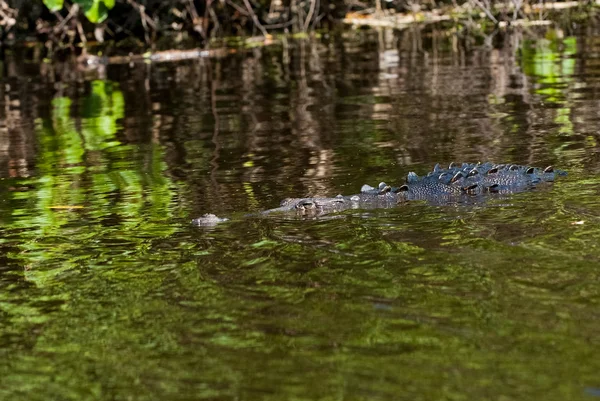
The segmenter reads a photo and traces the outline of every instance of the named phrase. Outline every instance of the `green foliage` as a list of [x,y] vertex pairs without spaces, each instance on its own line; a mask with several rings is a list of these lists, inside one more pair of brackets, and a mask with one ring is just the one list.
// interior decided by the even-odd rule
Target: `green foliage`
[[[73,2],[81,6],[87,19],[93,23],[98,23],[104,21],[108,16],[108,11],[113,8],[115,4],[115,0],[73,0]],[[64,0],[43,0],[43,3],[47,6],[49,10],[54,12],[59,11],[64,7]]]
[[104,21],[108,15],[108,11],[113,8],[114,4],[114,0],[74,0],[78,3],[83,7],[85,16],[87,17],[90,22],[96,23]]
[[43,2],[50,11],[55,12],[59,11],[63,8],[64,0],[43,0]]

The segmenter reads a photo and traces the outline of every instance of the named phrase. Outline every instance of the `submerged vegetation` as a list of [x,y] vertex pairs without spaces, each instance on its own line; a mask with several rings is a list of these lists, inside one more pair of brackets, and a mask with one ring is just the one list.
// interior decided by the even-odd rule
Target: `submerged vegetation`
[[50,48],[88,48],[95,43],[132,41],[134,45],[156,48],[160,38],[169,37],[176,42],[189,38],[206,45],[214,38],[230,36],[259,36],[268,40],[275,33],[303,33],[317,29],[325,29],[341,22],[356,25],[399,27],[414,23],[427,23],[447,20],[465,29],[485,29],[488,25],[497,26],[547,23],[551,13],[564,13],[565,9],[576,10],[569,18],[589,17],[594,11],[595,1],[549,2],[520,0],[501,1],[485,0],[235,0],[1,0],[0,5],[0,36],[5,43],[17,40],[42,41]]

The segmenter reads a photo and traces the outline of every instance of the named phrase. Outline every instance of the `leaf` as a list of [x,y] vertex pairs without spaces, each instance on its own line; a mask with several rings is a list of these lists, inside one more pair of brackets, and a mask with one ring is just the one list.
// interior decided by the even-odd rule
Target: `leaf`
[[114,7],[114,0],[74,0],[74,2],[78,4],[83,8],[84,14],[89,21],[93,23],[99,23],[104,21],[108,16],[108,10]]
[[[43,0],[43,2],[49,10],[53,12],[60,11],[63,7],[64,0]],[[114,4],[114,0],[112,0]]]

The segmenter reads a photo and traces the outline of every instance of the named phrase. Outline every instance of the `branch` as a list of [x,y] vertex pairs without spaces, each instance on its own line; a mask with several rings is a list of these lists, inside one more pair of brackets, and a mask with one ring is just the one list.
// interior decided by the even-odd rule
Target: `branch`
[[258,18],[254,12],[251,5],[248,0],[244,0],[244,3],[247,9],[252,17],[253,20],[258,29],[262,32],[263,36],[267,37],[268,36],[268,32],[267,31],[262,25],[259,21]]
[[304,31],[307,31],[308,27],[309,26],[314,14],[316,4],[316,0],[311,0],[311,2],[309,12],[307,17],[305,21],[304,22]]
[[479,0],[472,0],[477,6],[481,8],[488,18],[494,22],[496,24],[498,24],[498,20],[491,14],[490,10],[483,5]]
[[137,10],[140,15],[142,24],[145,32],[145,37],[146,43],[149,43],[148,30],[149,32],[148,25],[152,30],[156,31],[157,27],[153,20],[145,13],[145,6],[139,4],[133,0],[127,0],[127,3],[131,5],[135,9]]

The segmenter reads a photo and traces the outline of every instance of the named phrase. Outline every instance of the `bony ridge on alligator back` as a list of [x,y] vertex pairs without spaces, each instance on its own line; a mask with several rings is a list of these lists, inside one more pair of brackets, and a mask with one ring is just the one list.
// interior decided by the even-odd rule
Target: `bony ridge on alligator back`
[[[551,166],[544,169],[522,165],[483,163],[464,163],[460,165],[451,163],[448,168],[441,168],[438,163],[427,175],[420,177],[414,172],[408,173],[405,183],[398,187],[392,187],[382,182],[375,188],[364,184],[359,194],[347,196],[292,198],[283,199],[279,207],[248,215],[249,216],[258,216],[276,213],[294,213],[298,215],[318,216],[350,209],[368,209],[393,207],[402,202],[420,200],[436,205],[455,204],[474,197],[481,197],[488,193],[509,194],[520,192],[533,188],[540,183],[553,182],[557,176],[566,175],[565,171],[555,169]],[[229,219],[220,218],[212,214],[207,214],[192,221],[198,226],[213,226]]]

